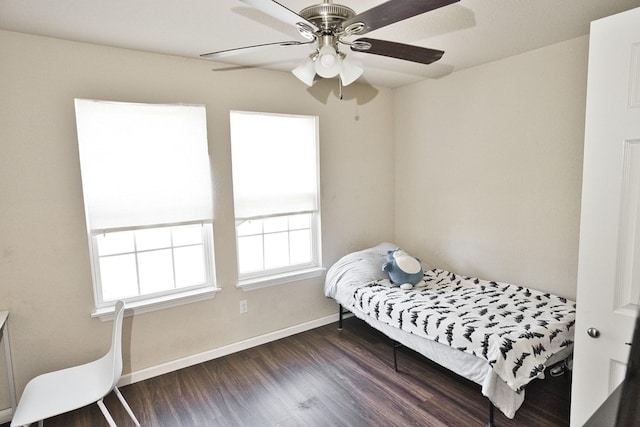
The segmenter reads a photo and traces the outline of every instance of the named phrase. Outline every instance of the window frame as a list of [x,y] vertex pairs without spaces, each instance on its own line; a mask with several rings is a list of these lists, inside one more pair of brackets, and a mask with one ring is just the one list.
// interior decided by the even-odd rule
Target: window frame
[[[314,141],[316,176],[316,185],[315,192],[317,209],[291,212],[283,212],[279,214],[249,216],[245,217],[237,217],[234,210],[234,227],[236,247],[237,287],[247,291],[304,280],[321,276],[326,269],[322,266],[322,248],[320,184],[320,156],[319,117],[314,115],[286,114],[262,112],[242,111],[231,110],[230,116],[235,113],[268,117],[272,116],[279,117],[299,117],[310,118],[314,120]],[[307,263],[284,266],[245,273],[240,273],[240,251],[238,227],[242,222],[252,220],[261,220],[298,215],[299,214],[311,214],[310,222],[311,240],[310,244],[311,256],[311,261]],[[233,136],[231,143],[233,152]],[[233,129],[229,128],[232,136]],[[266,234],[263,229],[262,237]]]
[[[322,267],[321,256],[321,222],[320,211],[312,211],[308,212],[300,212],[293,214],[286,214],[275,216],[246,218],[242,220],[259,220],[273,218],[286,217],[298,214],[310,214],[310,226],[311,240],[310,244],[311,256],[311,261],[304,263],[266,269],[245,273],[240,273],[239,268],[240,257],[239,250],[239,246],[238,225],[235,226],[238,269],[238,287],[248,290],[261,288],[319,276],[326,270]],[[261,235],[269,234],[263,232]]]
[[[90,316],[106,321],[112,319],[115,301],[109,300],[105,301],[103,295],[100,260],[97,239],[99,235],[124,231],[132,231],[194,225],[202,225],[201,235],[203,239],[205,282],[198,284],[153,293],[139,294],[134,296],[119,298],[126,302],[128,307],[134,314],[138,314],[213,298],[217,292],[222,290],[216,286],[216,273],[214,257],[213,228],[213,222],[198,222],[196,223],[183,223],[163,224],[151,226],[131,227],[103,230],[88,230],[89,246],[95,309]],[[160,249],[152,249],[150,250],[133,251],[130,253],[136,254]],[[139,274],[137,274],[138,283],[139,287]],[[173,245],[169,248],[174,249]]]
[[[199,225],[201,228],[200,235],[202,239],[203,255],[203,263],[205,278],[204,283],[181,287],[176,287],[174,276],[174,288],[162,291],[145,293],[138,292],[137,295],[119,298],[129,303],[134,303],[155,298],[165,299],[169,296],[202,288],[212,287],[215,283],[215,266],[213,262],[212,222],[199,222],[197,223],[186,223],[164,224],[154,226],[132,227],[104,230],[94,230],[89,232],[92,262],[94,294],[96,295],[96,307],[101,308],[112,305],[116,300],[105,300],[102,281],[101,258],[126,254],[122,253],[105,255],[99,255],[98,237],[107,233],[132,232],[143,230],[153,230],[157,229]],[[138,289],[140,288],[140,278],[137,259],[139,254],[168,249],[172,250],[184,246],[172,244],[163,248],[141,249],[136,248],[126,253],[136,255],[136,274]],[[175,267],[175,261],[173,261],[173,267]]]
[[[213,188],[211,180],[211,164],[209,160],[206,115],[206,105],[172,104],[154,104],[106,101],[75,98],[75,104],[78,144],[93,295],[95,309],[90,314],[104,321],[112,319],[116,298],[127,302],[127,315],[148,312],[212,298],[221,290],[216,283],[213,216]],[[178,175],[168,175],[173,189],[178,188],[176,183],[193,183],[192,195],[182,199],[183,193],[177,193],[175,197],[154,198],[150,204],[134,205],[132,209],[126,204],[127,196],[111,205],[89,203],[94,201],[92,194],[100,189],[102,184],[95,186],[96,178],[111,177],[103,172],[103,168],[92,169],[97,154],[106,149],[111,151],[105,167],[119,167],[121,163],[111,160],[124,155],[119,149],[132,147],[136,156],[130,157],[129,167],[135,162],[146,162],[149,144],[163,127],[152,127],[153,122],[173,114],[175,126],[167,128],[169,137],[164,139],[160,146],[159,157],[150,157],[151,161],[160,161],[160,165],[173,166],[166,161],[198,159],[196,173],[180,171]],[[105,300],[101,271],[102,266],[97,237],[106,233],[127,232],[194,225],[201,225],[201,242],[193,244],[202,249],[202,259],[199,252],[187,255],[187,260],[202,261],[204,281],[180,287],[176,267],[180,265],[180,258],[175,257],[183,245],[175,244],[172,236],[169,242],[138,250],[134,245],[131,251],[114,252],[113,256],[134,255],[133,262],[129,261],[131,285],[135,282],[137,287],[136,294]],[[166,256],[159,251],[170,250],[172,278],[166,277],[165,288],[150,288],[141,294],[142,275],[138,258],[140,254],[158,251],[157,255]],[[141,119],[140,126],[125,127],[124,133],[98,138],[93,135],[106,123],[119,123],[123,116],[128,121]],[[121,180],[106,188],[107,197],[119,196],[121,188],[128,197],[135,193],[128,192],[129,184]],[[132,188],[136,191],[151,184],[134,176]],[[122,145],[132,134],[139,138],[142,144]],[[103,215],[103,206],[114,207],[116,215]],[[171,150],[180,150],[179,156],[166,156]],[[168,181],[159,180],[157,187],[162,188]],[[93,172],[85,182],[85,169]],[[95,117],[102,119],[103,113],[106,122],[96,122]],[[145,206],[153,206],[153,215],[146,214],[151,210]],[[155,201],[160,201],[160,210],[156,209]],[[190,142],[188,148],[182,148],[185,142]],[[203,149],[207,160],[201,160]],[[95,223],[95,212],[101,215]],[[150,179],[148,175],[141,175],[146,180]],[[160,221],[150,221],[152,216]],[[121,209],[124,202],[127,209]],[[185,182],[182,177],[189,177]],[[113,141],[114,150],[110,148]]]

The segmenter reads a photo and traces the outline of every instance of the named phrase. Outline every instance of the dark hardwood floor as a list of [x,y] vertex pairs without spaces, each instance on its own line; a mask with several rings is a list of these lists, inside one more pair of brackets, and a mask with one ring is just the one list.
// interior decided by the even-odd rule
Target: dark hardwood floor
[[[399,348],[399,372],[394,372],[391,342],[386,337],[355,318],[345,319],[344,331],[337,331],[337,323],[121,388],[122,392],[143,426],[191,427],[202,426],[486,426],[488,418],[488,402],[481,394],[480,386],[439,367],[409,349]],[[565,426],[569,425],[570,376],[564,376],[534,381],[527,390],[525,402],[512,421],[495,411],[495,426]],[[45,427],[108,426],[96,404],[46,420]],[[119,427],[134,425],[113,394],[104,400]]]

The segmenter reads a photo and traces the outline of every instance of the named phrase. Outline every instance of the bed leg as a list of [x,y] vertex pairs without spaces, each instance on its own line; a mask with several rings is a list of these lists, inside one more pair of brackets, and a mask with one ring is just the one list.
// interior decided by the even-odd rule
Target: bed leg
[[398,348],[402,345],[394,341],[393,342],[393,352],[394,368],[395,372],[398,372],[397,361],[397,348]]
[[339,320],[338,331],[344,330],[343,329],[343,309],[342,305],[339,304]]
[[494,406],[490,400],[489,401],[489,420],[487,426],[490,427],[494,427]]

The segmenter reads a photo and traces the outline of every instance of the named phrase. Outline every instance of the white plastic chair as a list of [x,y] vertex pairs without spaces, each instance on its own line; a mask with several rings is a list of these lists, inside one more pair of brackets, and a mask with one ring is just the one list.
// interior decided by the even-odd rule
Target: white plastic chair
[[124,305],[123,301],[118,301],[115,306],[112,337],[110,350],[101,358],[93,362],[40,375],[29,381],[21,397],[11,423],[11,427],[18,426],[26,426],[37,421],[41,427],[44,419],[80,408],[96,402],[110,426],[117,427],[102,400],[113,390],[137,427],[140,424],[116,385],[120,378],[122,371],[122,327],[124,311]]

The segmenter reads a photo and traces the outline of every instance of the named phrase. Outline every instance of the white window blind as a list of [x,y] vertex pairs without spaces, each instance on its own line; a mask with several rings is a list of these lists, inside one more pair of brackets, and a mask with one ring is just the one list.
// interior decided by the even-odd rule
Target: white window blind
[[159,105],[111,102],[81,99],[76,99],[75,103],[83,188],[88,224],[91,231],[212,220],[213,213],[210,168],[207,143],[205,107],[196,105]]
[[283,215],[305,212],[314,212],[318,210],[317,118],[310,116],[296,116],[232,111],[230,115],[233,168],[233,181],[235,212],[236,219],[242,219]]

